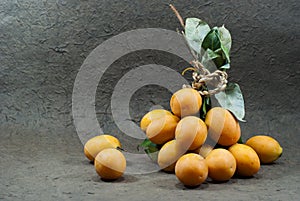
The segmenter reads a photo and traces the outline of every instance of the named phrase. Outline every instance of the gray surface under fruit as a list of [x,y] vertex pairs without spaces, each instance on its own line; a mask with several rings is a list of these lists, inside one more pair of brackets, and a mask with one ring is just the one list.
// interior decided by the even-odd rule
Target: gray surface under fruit
[[[164,1],[70,0],[45,0],[41,1],[27,0],[1,0],[0,7],[0,179],[0,200],[195,200],[299,200],[300,131],[298,123],[300,112],[299,108],[300,96],[298,87],[300,79],[299,62],[299,1],[267,0],[262,2],[248,1],[178,1],[172,2],[184,17],[198,17],[206,21],[212,26],[220,26],[224,24],[232,32],[233,44],[231,57],[232,69],[228,72],[231,80],[239,83],[244,94],[246,109],[246,123],[241,123],[242,133],[245,139],[255,134],[267,134],[276,138],[282,145],[284,152],[281,158],[273,165],[263,165],[258,174],[249,179],[235,178],[226,183],[218,184],[207,182],[195,189],[188,189],[179,183],[174,175],[161,172],[145,174],[125,174],[124,178],[111,183],[100,180],[93,167],[83,155],[83,147],[76,132],[72,119],[72,90],[77,73],[84,60],[93,49],[109,38],[123,32],[139,28],[161,28],[173,30],[180,27],[176,18],[167,5],[170,1]],[[114,62],[99,82],[96,99],[96,111],[98,120],[104,132],[113,134],[119,137],[125,148],[133,153],[140,141],[129,137],[120,131],[113,121],[110,109],[110,99],[113,88],[122,75],[135,67],[151,63],[165,65],[180,72],[189,65],[177,57],[164,52],[144,50],[127,55]],[[130,110],[133,119],[136,123],[153,105],[161,105],[169,109],[168,103],[171,93],[162,87],[148,86],[137,91],[131,99]]]

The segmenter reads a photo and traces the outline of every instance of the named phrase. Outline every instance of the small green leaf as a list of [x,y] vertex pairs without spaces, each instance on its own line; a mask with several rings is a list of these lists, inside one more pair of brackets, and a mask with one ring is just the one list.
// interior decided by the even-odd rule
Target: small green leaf
[[[202,48],[207,51],[209,48],[209,54],[215,58],[212,59],[217,68],[222,70],[229,69],[231,65],[226,65],[230,63],[230,55],[229,55],[231,47],[231,36],[228,30],[223,26],[221,27],[214,27],[207,35],[204,39],[202,44]],[[202,55],[205,55],[205,51],[204,54],[202,51]],[[212,50],[214,53],[213,55],[211,52]]]
[[221,48],[223,51],[228,62],[229,63],[230,63],[230,59],[229,54],[230,56],[230,51],[232,43],[231,35],[229,31],[226,29],[224,25],[223,26],[218,28],[219,37],[221,44]]
[[225,59],[227,60],[227,63],[230,63],[230,59],[229,52],[222,44],[221,42],[221,48],[224,54]]
[[228,63],[220,67],[221,70],[225,70],[230,69],[230,64]]
[[188,18],[186,19],[185,28],[185,36],[188,42],[190,47],[197,53],[200,54],[202,42],[205,37],[210,30],[210,28],[208,24],[200,19],[194,18]]
[[205,37],[202,44],[202,48],[204,48],[204,50],[211,49],[213,51],[214,51],[220,48],[221,43],[219,37],[219,33],[217,32],[219,32],[217,27],[214,27],[214,28],[210,30],[210,31]]
[[145,151],[145,152],[152,161],[157,162],[158,157],[159,149],[154,147],[149,147],[151,148],[143,150]]
[[200,117],[202,120],[206,120],[205,119],[207,113],[211,108],[211,100],[209,96],[203,96],[202,99],[202,105],[200,111]]
[[155,144],[152,142],[147,138],[138,146],[138,148],[139,150],[139,147],[143,147],[145,152],[145,153],[152,159],[150,160],[157,161],[158,151],[159,151],[161,147],[159,145]]
[[216,57],[220,57],[220,55],[214,51],[212,51],[212,50],[208,48],[206,51],[207,53],[208,59],[212,60],[213,59],[218,58]]
[[223,56],[223,54],[222,52],[222,56],[218,57],[214,59],[213,60],[213,61],[218,69],[221,69],[222,66],[226,65],[226,60]]
[[202,51],[202,55],[201,62],[205,68],[206,68],[211,72],[215,71],[216,65],[213,60],[214,59],[220,57],[220,55],[208,48],[206,51]]
[[223,91],[215,95],[216,98],[221,106],[222,107],[232,112],[237,119],[243,122],[246,120],[243,120],[243,119],[245,115],[244,101],[242,93],[238,84],[234,83],[229,83],[226,88],[225,91]]
[[240,137],[237,143],[243,144],[243,142],[242,137]]
[[153,146],[154,147],[157,145],[153,143],[147,138],[138,146],[140,147],[144,147],[145,148]]
[[[218,27],[214,27],[207,35],[204,40],[202,44],[203,50],[209,50],[210,55],[212,55],[211,51],[215,52],[214,53],[214,58],[212,59],[215,65],[218,69],[227,63],[228,63],[226,57],[226,56],[222,48],[221,47],[221,40],[220,40]],[[216,56],[217,55],[219,56]]]

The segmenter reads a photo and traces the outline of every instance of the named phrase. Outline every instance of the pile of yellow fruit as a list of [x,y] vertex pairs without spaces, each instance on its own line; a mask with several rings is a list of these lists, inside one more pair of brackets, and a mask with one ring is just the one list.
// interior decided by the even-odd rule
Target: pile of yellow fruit
[[[282,148],[276,140],[271,137],[262,135],[258,136],[254,136],[247,140],[245,144],[238,143],[241,136],[241,131],[239,123],[230,111],[220,107],[213,107],[208,111],[204,121],[197,116],[202,104],[202,98],[198,91],[191,88],[183,88],[172,95],[170,102],[171,112],[163,109],[157,109],[149,112],[141,119],[140,126],[150,141],[162,147],[158,153],[157,162],[162,170],[168,172],[174,172],[179,181],[188,186],[197,186],[204,182],[208,177],[215,181],[228,181],[234,174],[244,177],[251,177],[259,171],[261,163],[271,163],[281,156],[282,152]],[[85,145],[84,151],[87,158],[94,162],[95,168],[100,177],[104,179],[115,179],[120,177],[124,173],[126,166],[126,161],[124,155],[116,148],[121,146],[120,142],[113,136],[106,135],[102,135],[90,139]],[[216,149],[214,145],[218,145]]]

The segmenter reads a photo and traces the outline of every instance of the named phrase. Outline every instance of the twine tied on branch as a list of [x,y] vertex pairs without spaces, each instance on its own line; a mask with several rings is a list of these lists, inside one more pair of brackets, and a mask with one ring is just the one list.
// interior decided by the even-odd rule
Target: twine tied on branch
[[[194,67],[188,68],[185,70],[193,70],[192,78],[193,78],[192,86],[191,87],[199,91],[200,94],[205,96],[208,95],[212,95],[220,92],[225,90],[228,82],[227,80],[228,76],[226,72],[225,71],[217,70],[212,73],[202,65],[199,61],[195,60],[191,62],[194,64]],[[215,88],[208,90],[199,90],[204,88],[207,86],[211,86]],[[184,70],[183,73],[185,72]],[[188,86],[183,86],[186,87]]]

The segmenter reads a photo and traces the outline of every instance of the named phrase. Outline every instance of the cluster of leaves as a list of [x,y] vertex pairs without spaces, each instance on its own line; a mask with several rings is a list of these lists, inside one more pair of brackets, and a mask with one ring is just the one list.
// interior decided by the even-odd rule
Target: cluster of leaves
[[[230,52],[232,41],[230,32],[226,29],[224,25],[220,27],[216,27],[210,28],[208,24],[200,19],[196,18],[187,18],[184,29],[184,35],[190,48],[194,55],[196,55],[198,60],[208,69],[212,72],[217,69],[224,71],[230,69]],[[227,109],[233,113],[238,120],[243,121],[244,115],[245,117],[244,100],[239,85],[236,83],[229,83],[224,91],[217,94],[215,96],[221,106],[222,107]],[[211,104],[210,97],[204,97],[203,104],[200,112],[201,114],[201,118],[204,118],[207,111],[211,108]]]

